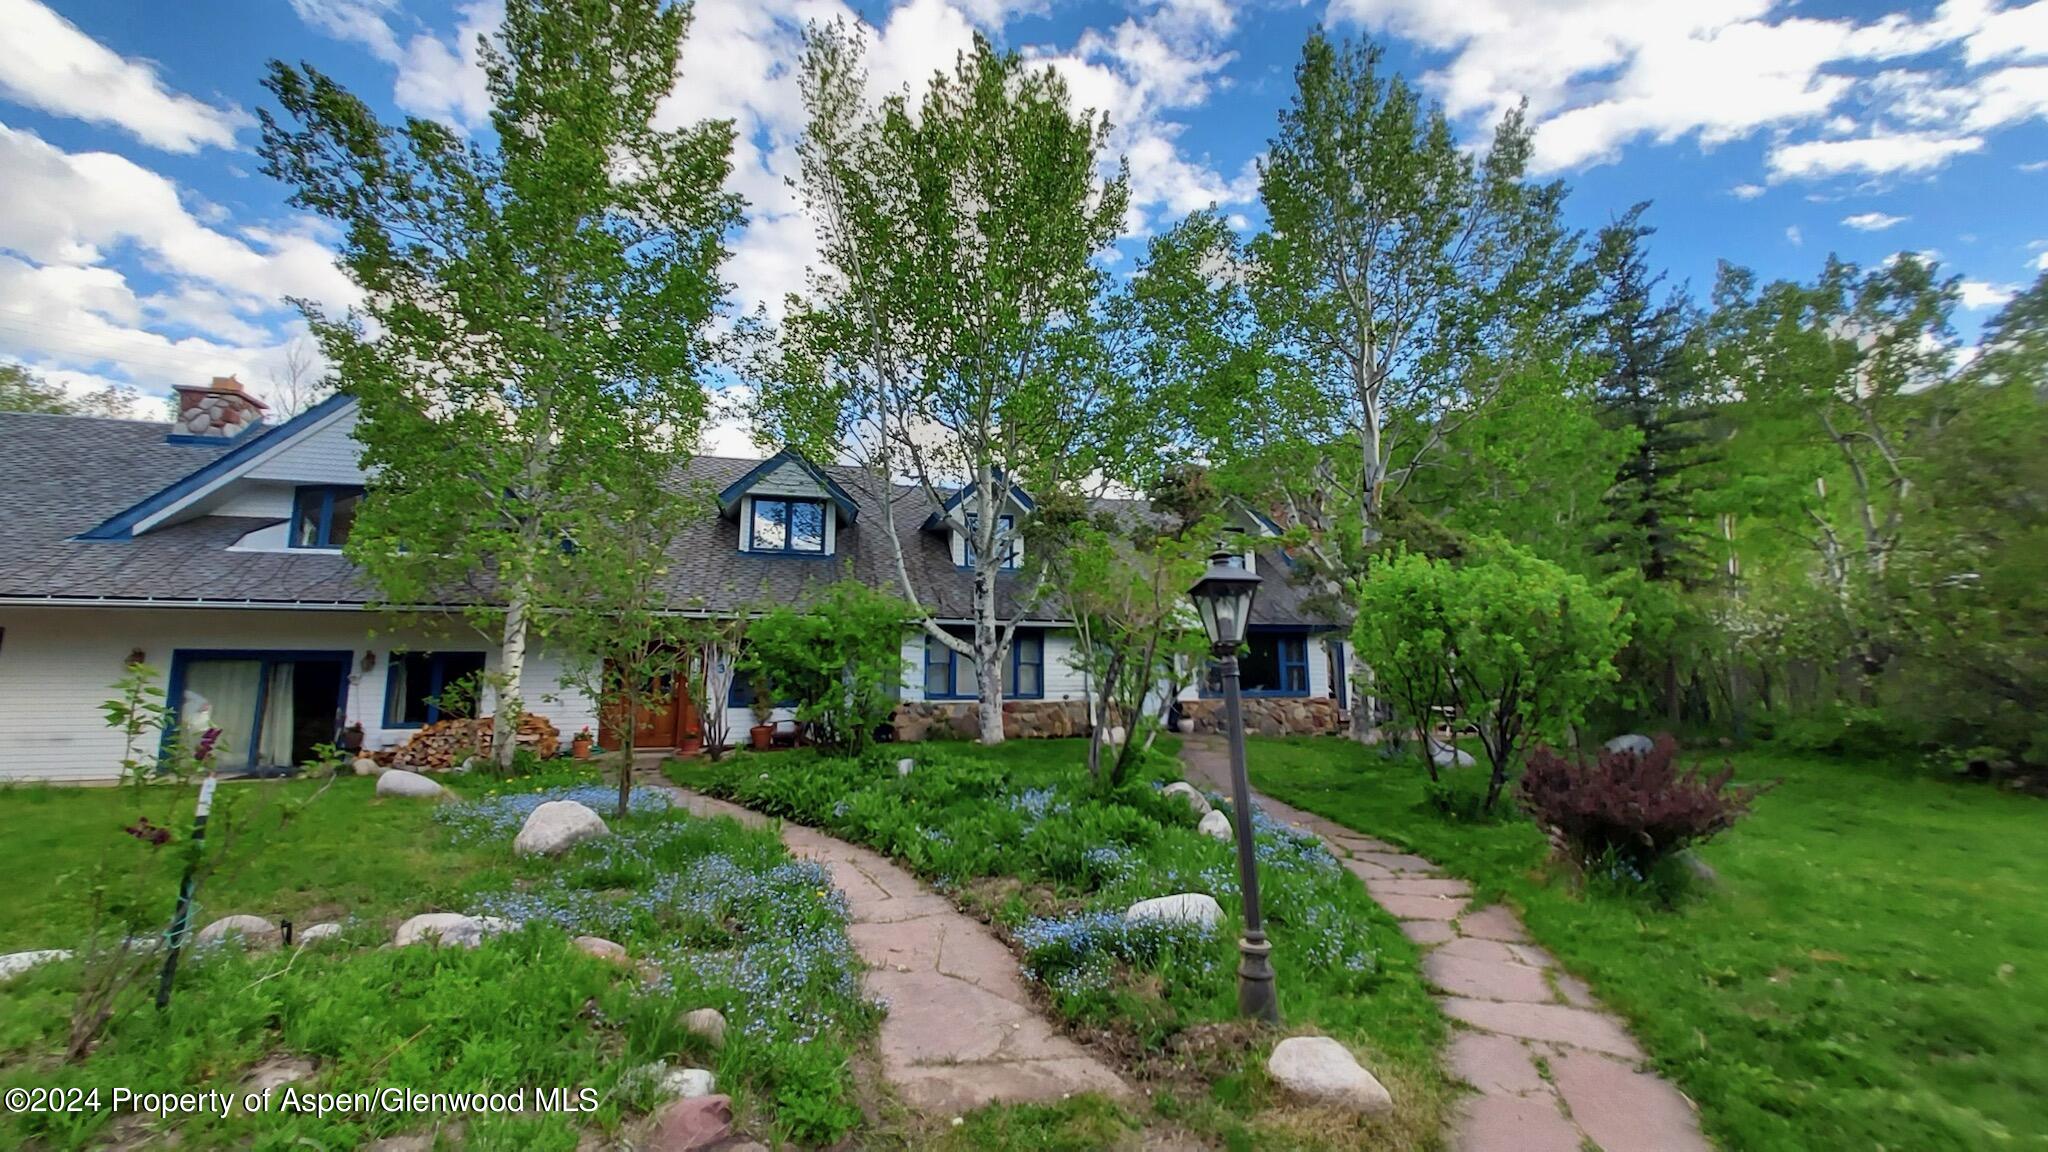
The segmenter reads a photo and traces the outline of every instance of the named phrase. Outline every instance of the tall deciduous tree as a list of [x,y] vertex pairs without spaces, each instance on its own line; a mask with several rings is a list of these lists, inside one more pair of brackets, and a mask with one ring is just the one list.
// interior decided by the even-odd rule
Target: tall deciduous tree
[[972,661],[977,673],[980,737],[989,744],[1002,740],[1002,665],[1019,620],[1038,594],[1042,569],[1028,547],[1020,570],[1007,533],[1026,529],[1027,510],[1012,503],[1015,487],[1058,490],[1090,471],[1088,445],[1112,392],[1099,325],[1107,278],[1096,260],[1119,235],[1128,195],[1124,177],[1101,174],[1107,123],[1092,113],[1075,111],[1059,75],[979,40],[915,100],[902,92],[870,106],[859,35],[842,25],[811,28],[801,78],[810,123],[800,146],[804,203],[818,230],[822,262],[781,332],[775,370],[762,384],[762,418],[784,441],[854,452],[872,473],[885,528],[894,529],[898,479],[909,478],[921,507],[964,538],[973,591],[971,635],[958,637],[933,619],[904,559],[905,543],[890,530],[897,577],[930,639]]
[[[663,473],[701,421],[705,327],[720,304],[726,232],[739,221],[738,200],[723,191],[733,133],[723,121],[667,131],[656,126],[656,108],[674,85],[687,10],[651,0],[511,1],[500,32],[480,44],[492,106],[490,138],[467,139],[432,120],[385,126],[363,102],[314,68],[274,63],[265,82],[290,122],[262,113],[264,170],[292,187],[291,203],[339,221],[345,231],[339,262],[366,295],[361,311],[337,318],[301,302],[323,352],[361,408],[357,430],[372,488],[347,548],[394,604],[461,600],[499,627],[497,757],[509,764],[515,719],[524,702],[528,636],[562,601],[564,548],[603,532],[627,476]],[[616,415],[632,407],[664,414],[672,436],[635,444]]]
[[1905,253],[1870,271],[1832,258],[1814,283],[1777,282],[1761,287],[1747,270],[1723,267],[1708,328],[1713,371],[1741,399],[1752,429],[1776,433],[1785,454],[1771,462],[1772,473],[1793,483],[1781,525],[1809,544],[1819,585],[1828,592],[1847,633],[1849,649],[1867,688],[1891,655],[1881,588],[1905,535],[1916,482],[1915,440],[1926,433],[1929,407],[1916,396],[1948,378],[1957,341],[1949,318],[1958,297],[1958,280],[1939,278],[1932,263]]

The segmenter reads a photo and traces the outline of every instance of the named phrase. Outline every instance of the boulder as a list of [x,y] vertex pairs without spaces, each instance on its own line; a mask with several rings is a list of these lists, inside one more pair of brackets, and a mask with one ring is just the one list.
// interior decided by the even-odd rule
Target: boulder
[[512,922],[496,917],[473,917],[455,913],[430,913],[413,917],[401,924],[394,938],[394,946],[405,947],[417,943],[431,943],[437,946],[475,948],[488,936],[510,931],[516,927]]
[[660,1084],[664,1094],[683,1099],[713,1096],[716,1089],[716,1079],[713,1073],[703,1068],[670,1069],[661,1077]]
[[1282,1041],[1273,1049],[1266,1067],[1271,1078],[1285,1089],[1309,1101],[1361,1113],[1383,1113],[1392,1110],[1393,1102],[1385,1087],[1356,1061],[1349,1051],[1337,1041],[1323,1036],[1296,1036]]
[[313,1063],[301,1057],[278,1055],[264,1060],[249,1071],[242,1084],[244,1091],[267,1096],[277,1088],[304,1080],[312,1076],[315,1070]]
[[1432,741],[1430,745],[1430,755],[1433,762],[1439,767],[1471,767],[1477,762],[1470,753],[1451,745],[1446,745]]
[[1176,781],[1164,787],[1163,794],[1170,797],[1180,797],[1199,816],[1205,816],[1212,811],[1211,805],[1201,791],[1185,781]]
[[1147,921],[1175,924],[1191,924],[1206,928],[1213,928],[1220,924],[1223,915],[1221,907],[1211,895],[1197,893],[1183,893],[1144,900],[1131,905],[1124,914],[1126,922],[1134,923]]
[[530,814],[513,844],[514,853],[525,856],[559,854],[582,840],[610,834],[607,825],[592,809],[576,801],[558,800],[541,804]]
[[721,1012],[710,1008],[701,1008],[686,1013],[680,1022],[687,1032],[704,1038],[714,1050],[724,1047],[727,1023]]
[[356,776],[380,776],[386,769],[370,756],[360,756],[353,761],[353,771]]
[[234,915],[219,919],[201,928],[194,938],[194,943],[200,946],[216,945],[235,937],[245,948],[264,949],[277,947],[283,939],[279,927],[262,918],[250,915]]
[[716,1145],[730,1135],[732,1130],[732,1113],[730,1098],[721,1094],[673,1100],[657,1113],[651,1136],[645,1147],[651,1152],[691,1152]]
[[1608,752],[1631,754],[1639,757],[1647,755],[1654,749],[1654,742],[1645,735],[1631,733],[1617,736],[1603,745]]
[[898,760],[896,766],[898,777],[908,777],[915,768],[915,759],[906,757]]
[[439,798],[446,794],[442,786],[422,775],[409,771],[395,768],[386,770],[378,776],[375,791],[375,795],[420,798]]
[[0,981],[9,980],[37,966],[71,958],[72,951],[53,949],[26,951],[0,955]]
[[594,936],[586,935],[575,937],[572,942],[573,946],[585,954],[623,966],[631,964],[627,950],[622,945],[607,939]]
[[309,926],[295,934],[295,944],[302,947],[309,946],[336,939],[342,934],[343,927],[340,923],[324,922]]
[[1230,841],[1233,837],[1233,831],[1229,819],[1222,812],[1212,810],[1203,815],[1198,824],[1198,831],[1203,834],[1222,841]]

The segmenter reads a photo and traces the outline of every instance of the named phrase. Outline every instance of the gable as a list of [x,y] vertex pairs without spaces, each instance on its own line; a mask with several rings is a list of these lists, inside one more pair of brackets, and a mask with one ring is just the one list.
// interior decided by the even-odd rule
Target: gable
[[358,411],[351,405],[338,416],[254,463],[244,475],[250,480],[313,484],[361,485],[365,478],[358,463],[360,448],[353,436]]

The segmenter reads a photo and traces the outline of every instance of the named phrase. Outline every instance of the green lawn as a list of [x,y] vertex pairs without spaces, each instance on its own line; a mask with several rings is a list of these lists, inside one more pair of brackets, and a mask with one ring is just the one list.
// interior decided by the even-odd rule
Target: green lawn
[[[223,785],[223,794],[257,815],[242,855],[205,893],[202,921],[231,912],[346,923],[340,944],[294,952],[190,951],[169,1013],[152,1011],[141,987],[86,1061],[64,1062],[65,1025],[79,976],[76,962],[42,966],[0,989],[0,1087],[65,1087],[102,1094],[87,1113],[0,1116],[0,1146],[85,1147],[152,1139],[192,1147],[355,1147],[382,1136],[440,1131],[463,1147],[575,1149],[591,1139],[629,1139],[660,1098],[628,1071],[656,1060],[713,1070],[752,1134],[829,1145],[862,1123],[853,1066],[879,1013],[863,999],[842,912],[817,865],[792,861],[772,831],[665,811],[644,788],[631,817],[613,819],[607,786],[586,766],[550,767],[544,777],[448,779],[465,804],[374,799],[371,780]],[[150,849],[120,830],[133,818],[134,797],[118,790],[11,791],[0,804],[0,866],[13,881],[0,895],[0,949],[72,946],[84,926],[79,897],[99,853],[132,856]],[[112,1089],[234,1090],[257,1063],[284,1058],[310,1061],[314,1072],[298,1089],[367,1094],[394,1087],[447,1092],[592,1091],[594,1112],[469,1116],[348,1108],[323,1116],[268,1113],[155,1120],[109,1116]],[[554,858],[516,859],[510,842],[534,803],[570,794],[604,813],[614,832]],[[385,946],[400,919],[434,909],[498,915],[525,925],[476,949]],[[114,894],[142,933],[160,930],[175,897],[175,870],[159,869],[143,889],[123,874]],[[705,1006],[724,1012],[729,1030],[720,1050],[683,1028],[682,1013]],[[579,933],[616,940],[641,967],[612,965],[569,946]],[[281,828],[272,801],[319,798]]]
[[1544,840],[1529,823],[1451,824],[1424,805],[1419,765],[1336,740],[1254,740],[1249,755],[1254,784],[1278,798],[1413,849],[1521,909],[1531,933],[1629,1020],[1659,1066],[1701,1104],[1707,1131],[1727,1149],[1764,1150],[2048,1148],[2048,806],[2035,799],[1910,775],[1904,769],[1750,753],[1733,757],[1742,781],[1784,778],[1736,829],[1700,852],[1719,874],[1719,884],[1672,912],[1643,899],[1580,895],[1546,874]]
[[[506,863],[493,855],[462,850],[432,832],[432,808],[413,801],[372,799],[373,779],[347,777],[326,788],[315,780],[223,783],[220,790],[252,814],[245,846],[209,884],[203,900],[209,910],[291,919],[300,925],[352,915],[365,918],[427,910],[440,898],[450,899]],[[131,790],[34,786],[0,790],[0,861],[15,882],[0,886],[0,952],[61,946],[84,928],[85,904],[80,896],[102,851],[142,852],[143,848],[121,832],[136,816]],[[177,897],[175,886],[154,892],[140,890],[131,871],[114,873],[115,897],[143,905],[155,902],[167,922]],[[188,827],[197,787],[153,787],[151,809],[180,812],[179,832]],[[282,803],[317,797],[285,828],[277,823]],[[464,780],[462,787],[481,794],[490,784]]]
[[[1275,826],[1258,830],[1262,882],[1287,1031],[1332,1034],[1351,1046],[1392,1091],[1398,1107],[1393,1117],[1347,1121],[1291,1105],[1264,1074],[1263,1060],[1277,1036],[1237,1020],[1234,975],[1239,908],[1233,847],[1197,833],[1191,809],[1156,786],[1180,775],[1176,759],[1156,754],[1122,790],[1106,793],[1088,782],[1081,740],[1033,740],[988,747],[950,742],[882,750],[865,762],[802,752],[736,756],[721,764],[671,761],[666,768],[677,781],[868,845],[905,863],[963,906],[988,918],[1022,955],[1048,1009],[1149,1095],[1149,1109],[1133,1115],[1100,1100],[979,1112],[954,1132],[911,1132],[904,1146],[1032,1149],[1173,1146],[1192,1134],[1223,1147],[1270,1149],[1419,1149],[1436,1147],[1451,1093],[1437,1065],[1446,1027],[1420,979],[1416,947],[1319,844]],[[1124,924],[1123,910],[1136,900],[1180,892],[1210,892],[1225,909],[1222,930],[1190,939],[1151,941]],[[918,760],[908,778],[894,770],[898,754]]]

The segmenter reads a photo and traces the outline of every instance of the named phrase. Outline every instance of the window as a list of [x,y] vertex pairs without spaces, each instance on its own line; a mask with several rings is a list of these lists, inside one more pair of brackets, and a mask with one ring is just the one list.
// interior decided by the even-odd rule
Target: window
[[806,499],[755,497],[753,501],[749,548],[753,551],[820,554],[825,552],[825,525],[826,507],[823,501]]
[[[978,699],[978,676],[971,656],[958,653],[927,634],[925,638],[924,669],[924,694],[926,699]],[[1007,698],[1039,699],[1044,697],[1044,644],[1042,632],[1020,629],[1014,636],[1004,668],[1003,694]]]
[[[1305,696],[1308,692],[1307,637],[1299,635],[1254,632],[1248,636],[1245,650],[1239,657],[1240,686],[1243,693],[1276,696]],[[1213,694],[1222,691],[1218,665],[1210,663],[1204,685],[1206,693]]]
[[333,486],[301,486],[295,492],[294,513],[289,543],[292,548],[339,549],[346,543],[363,496],[362,488]]
[[[1006,546],[1006,555],[1001,567],[1007,569],[1017,569],[1020,565],[1020,556],[1015,539],[1015,518],[1011,515],[1001,515],[998,521],[999,530],[997,540]],[[977,564],[974,539],[978,518],[976,514],[969,514],[966,519],[969,531],[963,535],[963,567],[972,568]]]
[[472,652],[425,652],[417,653],[394,653],[388,670],[384,727],[391,728],[416,727],[438,721],[444,710],[474,715],[485,662],[484,654]]

